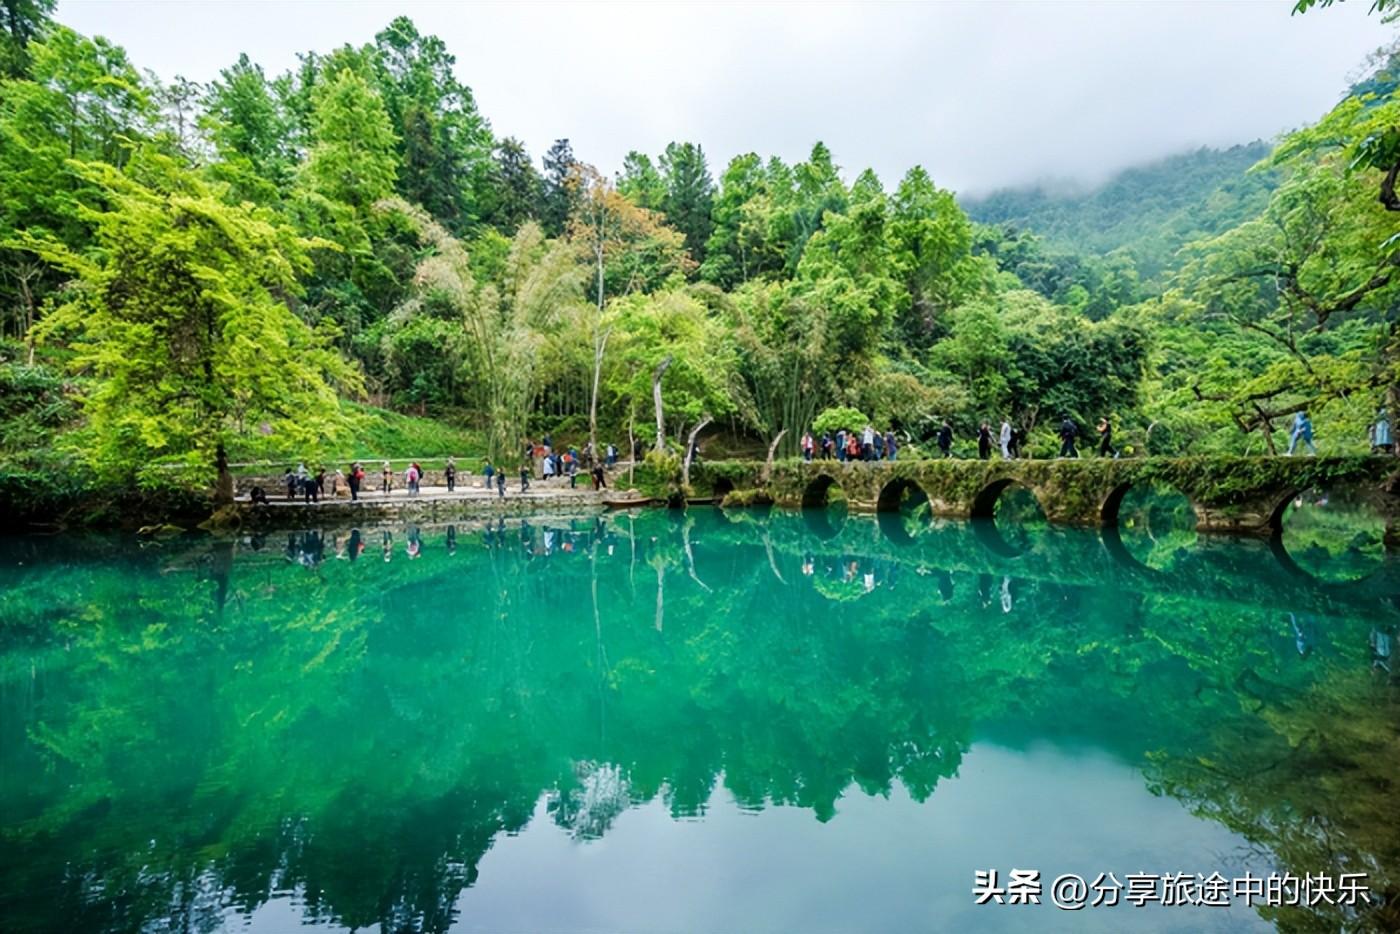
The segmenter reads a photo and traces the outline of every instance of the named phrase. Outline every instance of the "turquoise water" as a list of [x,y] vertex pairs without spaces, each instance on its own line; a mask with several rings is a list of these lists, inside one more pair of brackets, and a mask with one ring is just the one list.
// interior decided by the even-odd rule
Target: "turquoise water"
[[[1277,544],[1212,538],[1172,526],[1170,505],[1129,515],[1116,535],[1019,523],[927,523],[916,505],[903,517],[690,510],[495,524],[380,528],[156,542],[73,536],[0,540],[0,927],[7,931],[255,930],[672,931],[1322,930],[1393,925],[1400,872],[1400,820],[1396,820],[1400,701],[1391,650],[1400,618],[1396,566],[1313,530],[1303,545],[1312,559],[1327,548],[1361,580],[1322,580]],[[1064,873],[1244,874],[1367,873],[1370,906],[1102,906],[1067,912],[1050,904],[1049,881]],[[976,871],[1040,870],[1043,904],[974,904]]]

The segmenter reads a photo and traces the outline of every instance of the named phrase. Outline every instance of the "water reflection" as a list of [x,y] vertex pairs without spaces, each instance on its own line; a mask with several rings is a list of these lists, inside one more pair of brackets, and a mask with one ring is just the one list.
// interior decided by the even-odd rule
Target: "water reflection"
[[1297,493],[1283,504],[1279,518],[1279,534],[1274,541],[1281,561],[1288,570],[1309,575],[1323,581],[1344,582],[1362,579],[1380,568],[1384,560],[1385,519],[1370,501],[1368,491],[1343,488],[1332,490],[1315,488]]
[[[1400,769],[1395,645],[1400,608],[1391,564],[1355,585],[1329,586],[1283,572],[1266,543],[1209,539],[1157,551],[1151,574],[1117,559],[1096,532],[1045,527],[1023,530],[1013,555],[989,548],[979,525],[933,521],[894,541],[875,520],[848,516],[834,535],[817,534],[808,514],[690,512],[344,529],[171,542],[134,552],[123,543],[77,536],[0,542],[0,914],[9,930],[213,929],[283,904],[294,922],[444,931],[511,881],[485,868],[546,826],[597,861],[639,808],[687,819],[800,808],[823,823],[882,827],[878,802],[914,825],[946,796],[984,808],[979,843],[942,838],[946,875],[924,876],[918,843],[883,829],[866,841],[920,876],[926,898],[944,892],[959,911],[979,860],[1016,864],[1026,854],[1027,816],[1015,801],[1036,800],[1057,763],[1075,777],[1063,799],[1092,811],[1111,779],[1093,761],[1132,773],[1118,822],[1093,829],[1096,850],[1082,849],[1083,827],[1030,834],[1085,861],[1197,840],[1179,853],[1197,864],[1120,868],[1213,871],[1220,847],[1242,847],[1241,864],[1301,872],[1366,871],[1386,901],[1364,922],[1383,929],[1393,915],[1400,855],[1393,782]],[[882,898],[899,886],[893,868],[858,893],[869,928],[909,926]],[[581,863],[527,863],[554,891],[583,897]],[[1279,914],[1290,927],[1363,923],[1336,906],[1321,904]],[[1140,837],[1157,793],[1185,807],[1155,815],[1156,836]],[[926,907],[922,925],[967,928],[963,916]],[[596,927],[647,927],[649,915],[603,915]],[[708,875],[689,881],[721,905],[730,892]],[[786,829],[774,852],[824,840]],[[1110,925],[1154,927],[1153,915],[1118,913]],[[485,915],[475,925],[519,926],[521,915]],[[568,927],[571,915],[543,913],[539,927]],[[671,836],[663,823],[647,846],[663,853]],[[1005,770],[963,773],[976,756]],[[725,926],[716,914],[695,915],[694,926]],[[751,917],[749,927],[795,926]],[[815,917],[803,929],[840,926]]]

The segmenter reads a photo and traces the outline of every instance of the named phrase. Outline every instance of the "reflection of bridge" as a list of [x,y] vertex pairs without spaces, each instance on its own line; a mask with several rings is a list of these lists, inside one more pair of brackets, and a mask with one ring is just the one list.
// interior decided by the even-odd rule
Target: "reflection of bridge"
[[[880,513],[877,519],[835,519],[825,511],[726,509],[611,514],[583,518],[497,519],[364,526],[365,559],[377,564],[387,531],[397,567],[412,558],[407,546],[417,538],[425,555],[482,548],[524,557],[555,557],[572,564],[637,560],[639,554],[668,556],[660,565],[696,570],[706,579],[732,565],[734,555],[744,551],[782,583],[797,579],[799,566],[814,557],[837,563],[874,561],[905,566],[935,582],[991,577],[1107,592],[1123,598],[1133,595],[1234,606],[1247,613],[1286,610],[1332,618],[1400,619],[1400,560],[1389,558],[1363,580],[1331,583],[1314,578],[1298,568],[1276,542],[1204,540],[1164,553],[1161,567],[1143,564],[1110,526],[1100,531],[1045,528],[1006,540],[991,521],[931,522],[898,513]],[[292,544],[314,555],[313,564],[349,557],[356,549],[351,529],[332,527],[329,531],[256,535],[251,548],[228,539],[203,542],[191,552],[177,547],[162,557],[164,570],[248,569],[298,564]],[[62,561],[81,560],[64,539],[28,539],[23,561],[37,564],[49,549],[61,549]],[[614,536],[632,547],[600,551],[599,544]],[[553,532],[557,548],[548,549],[547,536]],[[109,551],[94,544],[96,558]],[[302,538],[316,535],[314,546]]]
[[[854,519],[832,521],[823,511],[773,511],[765,516],[748,510],[725,510],[728,523],[751,527],[774,553],[877,558],[955,574],[1006,576],[1072,587],[1107,588],[1114,593],[1192,599],[1254,607],[1276,606],[1329,616],[1400,616],[1400,561],[1390,558],[1363,580],[1331,583],[1314,578],[1299,568],[1276,543],[1202,540],[1171,553],[1163,567],[1149,567],[1134,556],[1111,526],[1098,534],[1082,529],[1043,529],[1009,543],[989,520],[928,524],[893,513],[881,513],[876,521]],[[711,545],[714,531],[701,535]]]
[[839,488],[854,512],[896,512],[912,499],[926,499],[933,514],[955,518],[990,518],[1002,493],[1016,484],[1030,490],[1051,523],[1090,526],[1115,524],[1124,495],[1134,486],[1173,487],[1190,500],[1201,530],[1265,535],[1277,530],[1284,507],[1296,494],[1316,487],[1353,489],[1387,520],[1386,545],[1400,549],[1400,462],[1390,457],[1293,458],[1212,456],[1184,458],[1013,460],[925,460],[898,462],[787,461],[776,464],[765,482],[761,462],[704,462],[691,471],[695,495],[792,506],[821,506]]

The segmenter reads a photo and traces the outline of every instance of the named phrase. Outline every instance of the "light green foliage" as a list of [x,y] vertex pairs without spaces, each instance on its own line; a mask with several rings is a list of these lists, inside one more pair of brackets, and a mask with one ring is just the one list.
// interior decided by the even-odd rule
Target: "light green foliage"
[[935,360],[945,368],[958,376],[960,383],[968,389],[974,410],[973,421],[990,419],[1005,411],[1010,397],[1010,387],[1007,370],[1010,358],[1007,334],[995,306],[989,303],[979,302],[963,306],[954,313],[950,337],[938,345],[935,352]]
[[839,430],[859,431],[872,421],[859,410],[849,407],[835,407],[823,410],[812,422],[812,431],[818,435],[825,433],[834,433]]
[[74,367],[92,372],[100,381],[84,402],[89,425],[80,437],[85,457],[105,475],[158,485],[163,465],[181,465],[211,472],[217,445],[236,453],[241,438],[259,434],[288,456],[309,456],[346,427],[337,402],[337,390],[352,394],[359,389],[359,376],[294,315],[280,296],[296,291],[296,276],[306,271],[308,243],[264,209],[223,204],[219,193],[163,156],[142,152],[126,174],[99,163],[74,167],[84,180],[102,192],[102,207],[83,210],[99,250],[83,256],[56,239],[26,235],[23,245],[74,276],[70,289],[41,327],[45,338],[66,340],[75,350]]
[[568,308],[580,300],[581,270],[574,264],[568,244],[546,240],[537,225],[527,223],[516,234],[497,278],[479,282],[474,274],[464,245],[424,212],[395,198],[382,202],[382,207],[407,219],[431,253],[419,262],[414,278],[414,296],[396,311],[396,317],[409,322],[422,318],[436,304],[459,322],[465,338],[459,343],[465,361],[460,378],[469,389],[479,410],[487,415],[487,454],[498,463],[517,455],[525,439],[528,410],[544,374],[538,369],[544,348]]
[[735,410],[733,386],[736,359],[720,319],[711,313],[704,303],[684,290],[670,290],[648,295],[634,294],[617,299],[610,310],[613,327],[609,369],[605,371],[605,390],[608,397],[625,412],[628,420],[648,425],[652,406],[651,382],[654,370],[664,359],[671,359],[662,381],[668,434],[683,442],[685,430],[706,414],[719,418]]
[[23,77],[0,79],[0,331],[23,337],[38,315],[42,299],[59,284],[59,273],[12,246],[19,233],[56,239],[78,250],[91,238],[91,226],[80,216],[79,205],[94,198],[97,190],[70,160],[101,161],[120,166],[128,160],[131,146],[148,134],[156,115],[147,87],[122,50],[103,39],[90,39],[56,25],[41,38],[28,42],[25,54],[29,72]]
[[831,399],[836,391],[838,372],[829,355],[830,337],[828,310],[791,285],[753,282],[735,292],[729,313],[733,339],[738,353],[738,376],[743,390],[739,400],[762,435],[769,439],[784,429],[783,452],[794,453],[798,437],[825,400]]
[[925,170],[917,165],[906,174],[891,200],[887,234],[891,262],[909,300],[899,310],[898,335],[905,348],[918,351],[928,347],[934,337],[941,336],[943,315],[978,291],[991,270],[971,256],[972,230],[967,216],[958,207],[951,193],[935,186]]
[[617,189],[639,207],[654,211],[661,211],[667,194],[665,182],[648,155],[631,150],[624,159],[622,171],[618,178]]
[[397,173],[394,149],[398,142],[381,99],[363,78],[348,68],[329,76],[316,92],[311,145],[303,172],[308,188],[330,201],[362,210],[392,192]]

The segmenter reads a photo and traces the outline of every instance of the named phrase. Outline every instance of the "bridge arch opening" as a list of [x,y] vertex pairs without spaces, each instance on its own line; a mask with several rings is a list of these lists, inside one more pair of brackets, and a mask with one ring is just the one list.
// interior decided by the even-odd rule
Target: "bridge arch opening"
[[1180,491],[1170,484],[1149,483],[1121,484],[1110,493],[1101,507],[1103,538],[1112,556],[1151,570],[1163,570],[1175,563],[1198,544],[1197,515],[1194,504]]
[[803,491],[802,504],[803,518],[810,531],[819,538],[825,540],[833,538],[840,533],[845,524],[847,515],[847,504],[845,492],[833,477],[823,474],[814,478]]
[[1014,557],[1030,549],[1032,536],[1044,531],[1048,524],[1044,511],[1033,491],[1028,487],[1010,478],[1004,478],[994,481],[980,491],[974,499],[971,512],[976,536],[992,553],[1005,557]]
[[823,474],[812,479],[803,491],[802,500],[802,508],[807,509],[820,509],[834,507],[844,509],[846,501],[845,493],[833,477]]
[[1271,547],[1280,564],[1290,573],[1301,574],[1323,583],[1342,583],[1362,580],[1380,570],[1385,561],[1386,516],[1379,503],[1377,491],[1356,485],[1341,485],[1334,487],[1315,487],[1291,491],[1277,503],[1270,517]]
[[905,478],[898,478],[887,483],[880,489],[876,503],[877,521],[883,534],[895,544],[911,544],[919,532],[928,527],[932,519],[932,513],[928,496],[921,486],[912,480]]

